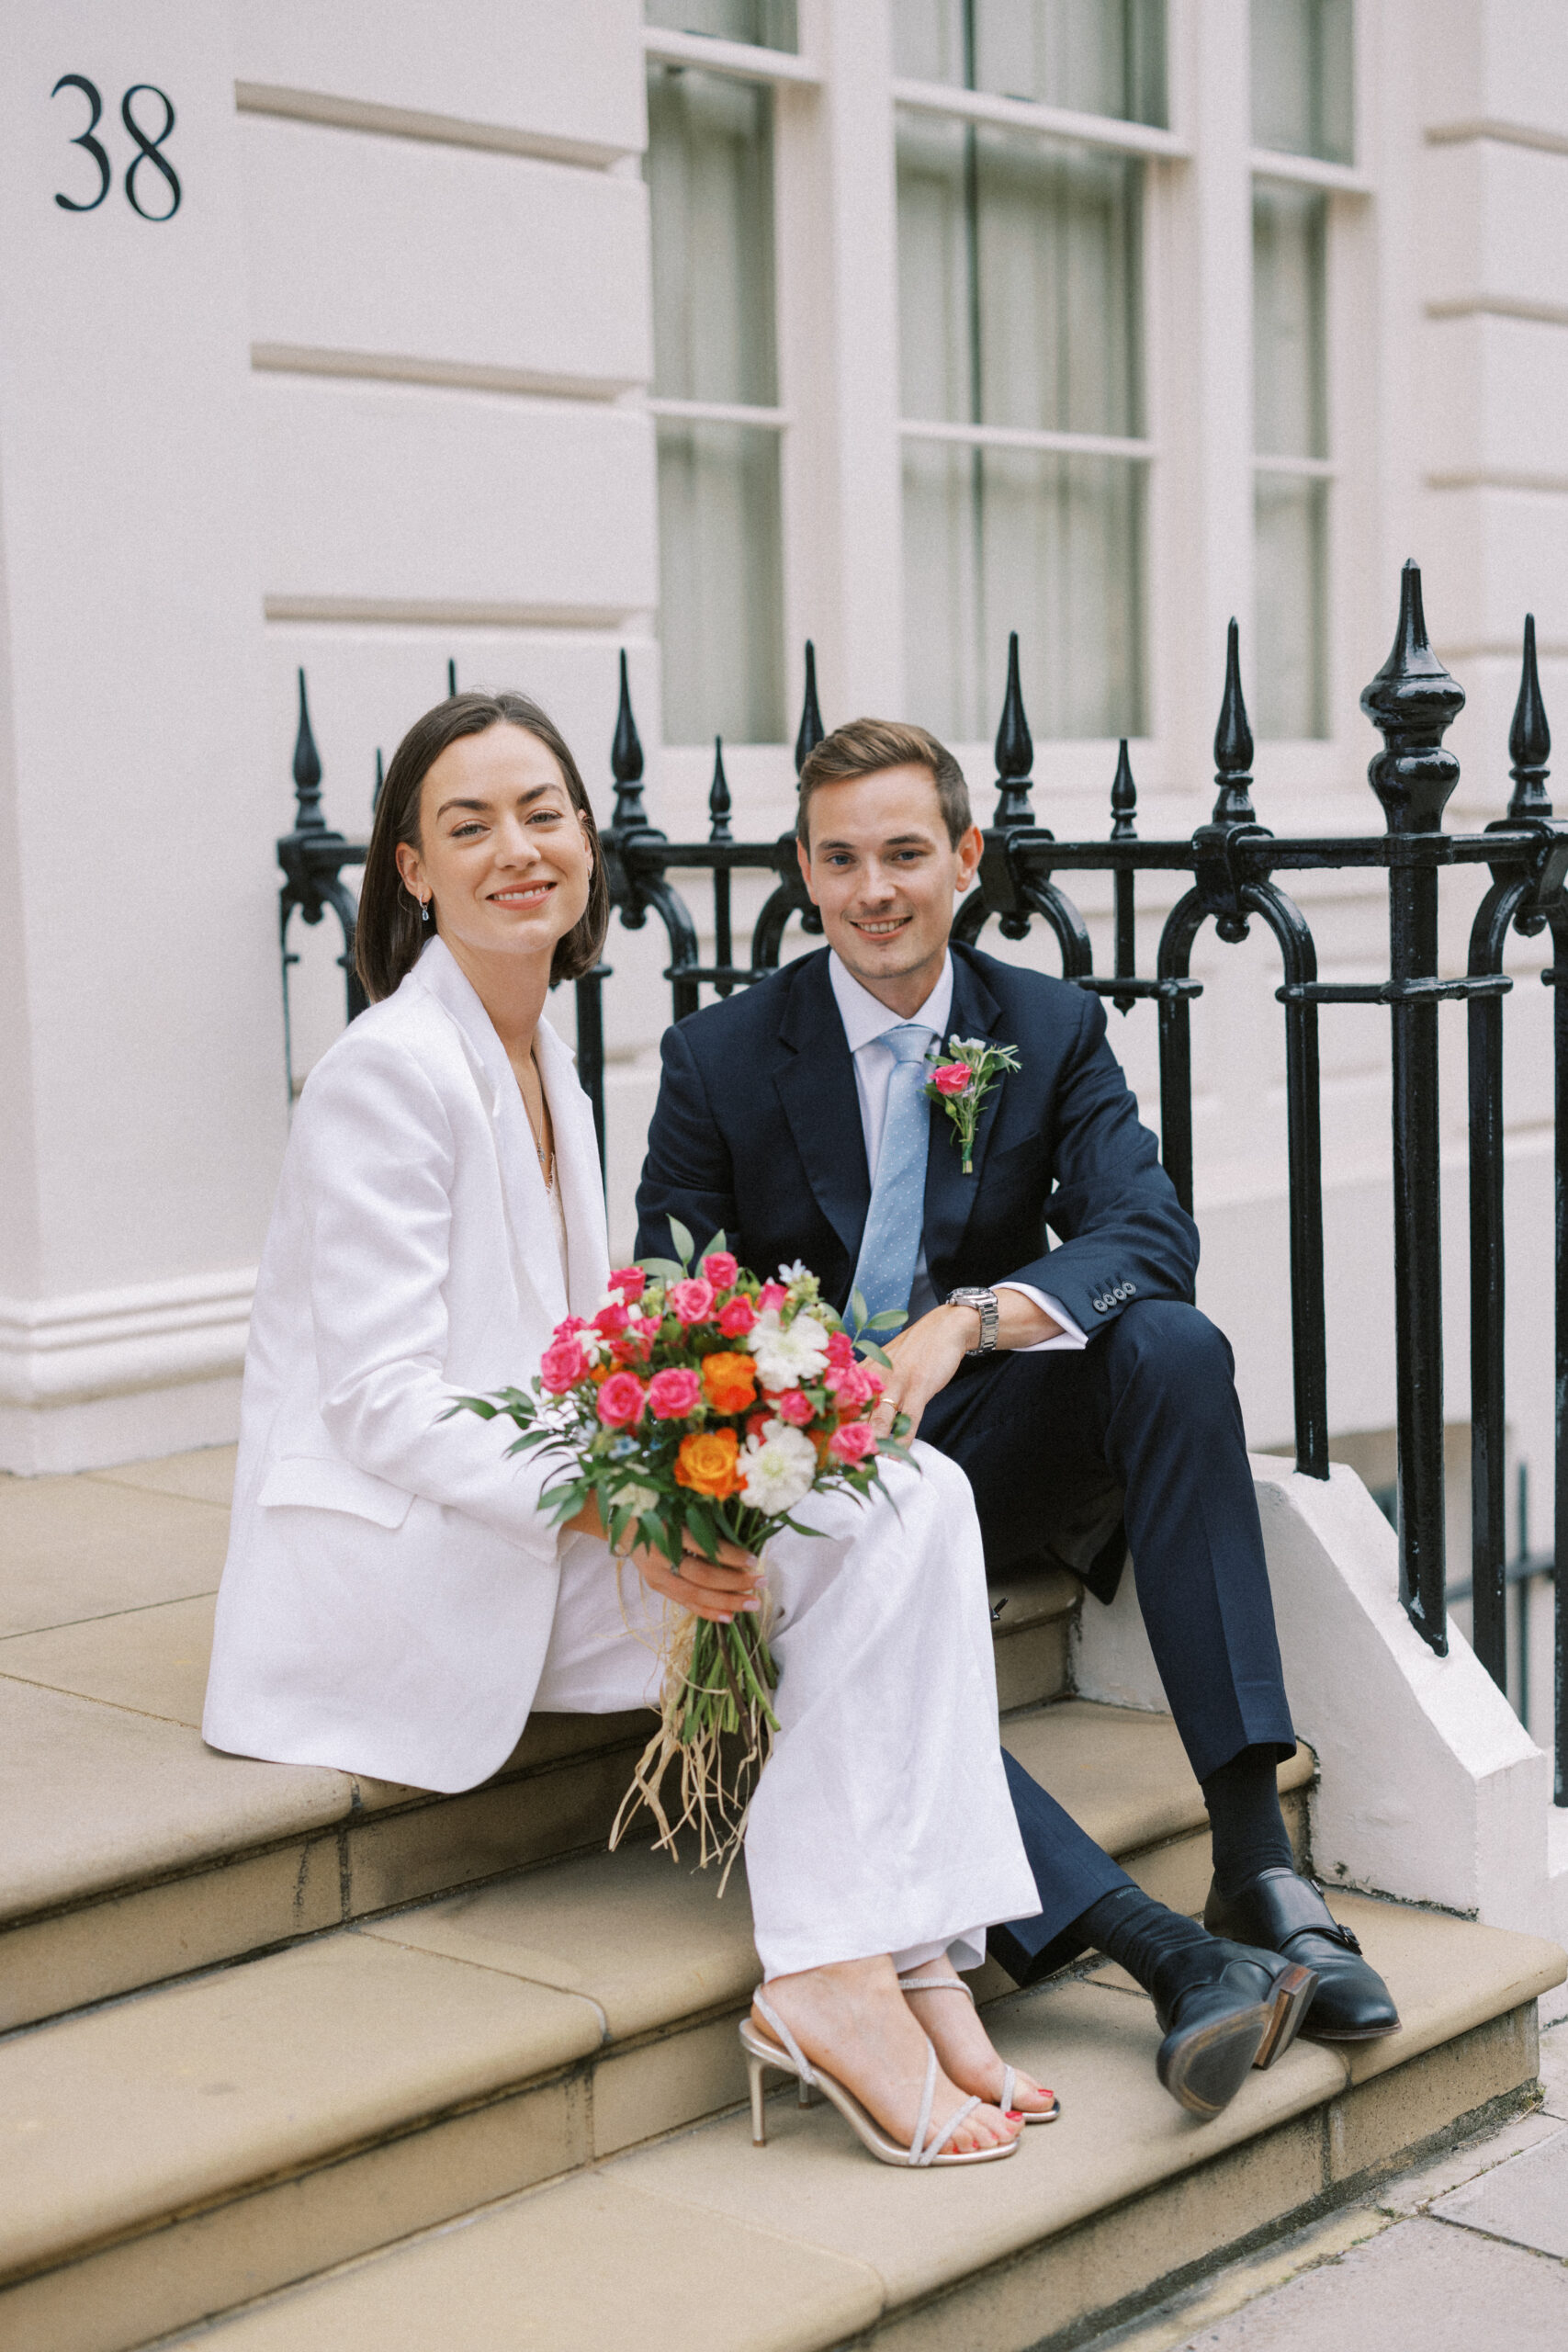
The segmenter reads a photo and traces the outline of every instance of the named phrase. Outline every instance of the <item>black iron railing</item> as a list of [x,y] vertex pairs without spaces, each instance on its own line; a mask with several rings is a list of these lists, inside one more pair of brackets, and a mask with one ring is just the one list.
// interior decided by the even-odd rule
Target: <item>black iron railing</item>
[[[1401,1597],[1415,1626],[1439,1655],[1448,1649],[1445,1547],[1438,1005],[1462,1000],[1469,1023],[1472,1521],[1471,1590],[1476,1652],[1506,1688],[1503,1046],[1504,955],[1509,934],[1551,933],[1556,1107],[1556,1515],[1555,1795],[1568,1805],[1568,826],[1555,820],[1545,791],[1550,740],[1537,674],[1533,621],[1526,620],[1522,680],[1509,741],[1514,788],[1505,817],[1476,833],[1447,833],[1441,820],[1460,768],[1441,739],[1465,699],[1427,641],[1417,568],[1405,565],[1394,646],[1360,701],[1384,742],[1368,773],[1385,816],[1382,833],[1278,838],[1259,823],[1251,799],[1253,741],[1244,703],[1234,621],[1214,750],[1217,794],[1210,820],[1187,839],[1141,840],[1136,830],[1136,790],[1123,741],[1111,789],[1109,840],[1059,842],[1033,818],[1031,742],[1013,638],[997,749],[997,799],[975,889],[961,906],[956,933],[972,943],[993,919],[1015,941],[1041,921],[1056,943],[1063,977],[1127,1012],[1145,1000],[1157,1009],[1162,1159],[1185,1206],[1192,1207],[1191,1003],[1203,990],[1190,972],[1195,943],[1211,922],[1223,943],[1239,944],[1259,922],[1280,948],[1285,1036],[1289,1214],[1296,1462],[1305,1476],[1328,1476],[1328,1423],[1318,1023],[1319,1006],[1386,1005],[1391,1025]],[[616,796],[604,840],[614,906],[624,929],[662,924],[674,1020],[694,1012],[705,986],[724,996],[776,968],[788,922],[820,930],[799,877],[793,832],[771,841],[736,841],[721,744],[716,746],[706,840],[673,842],[649,820],[624,653],[611,763]],[[1278,878],[1293,872],[1379,869],[1388,874],[1389,977],[1367,983],[1321,982],[1311,925]],[[365,850],[325,828],[301,674],[297,830],[279,843],[286,992],[290,914],[316,922],[330,906],[342,925],[349,1018],[362,1006],[352,971],[353,902],[338,877]],[[1454,866],[1485,866],[1492,879],[1472,922],[1466,974],[1440,976],[1438,929],[1439,875]],[[604,1138],[604,967],[577,983],[578,1067]],[[1112,971],[1096,973],[1089,927],[1057,877],[1080,871],[1111,876]],[[1136,969],[1135,921],[1139,874],[1191,876],[1164,922],[1152,973]],[[733,877],[747,872],[773,877],[740,958],[734,935]],[[697,922],[670,876],[683,870],[711,877],[713,962],[703,963]],[[795,767],[822,734],[810,644]]]

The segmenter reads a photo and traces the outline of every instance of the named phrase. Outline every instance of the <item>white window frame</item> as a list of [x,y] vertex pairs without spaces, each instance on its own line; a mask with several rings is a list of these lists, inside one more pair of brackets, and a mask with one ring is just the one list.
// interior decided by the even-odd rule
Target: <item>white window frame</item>
[[[779,390],[784,392],[789,369],[781,326],[782,212],[778,96],[793,91],[816,92],[823,79],[820,70],[805,56],[754,45],[644,25],[642,35],[644,65],[660,63],[684,66],[718,77],[768,85],[775,92],[773,254],[776,367]],[[682,400],[649,394],[646,410],[656,420],[737,425],[774,433],[779,444],[783,596],[786,632],[793,608],[791,588],[795,570],[792,550],[790,478],[794,451],[792,429],[796,420],[787,398],[771,406]],[[682,784],[691,786],[711,767],[712,745],[668,745],[675,755],[674,769]],[[798,662],[786,644],[784,662],[786,727],[793,735],[788,715],[791,686]],[[734,746],[743,761],[749,752],[773,750],[772,746]]]

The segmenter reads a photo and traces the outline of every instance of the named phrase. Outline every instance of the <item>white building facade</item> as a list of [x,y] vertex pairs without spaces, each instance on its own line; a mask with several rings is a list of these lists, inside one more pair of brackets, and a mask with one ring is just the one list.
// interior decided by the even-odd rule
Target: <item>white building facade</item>
[[[287,1130],[274,842],[288,826],[298,670],[306,671],[330,822],[364,835],[375,763],[446,683],[521,684],[558,716],[607,813],[618,652],[626,650],[655,824],[701,839],[715,735],[722,736],[738,835],[765,838],[789,824],[802,641],[815,640],[827,723],[866,710],[917,718],[954,743],[985,816],[1009,630],[1019,631],[1039,818],[1062,838],[1105,833],[1118,737],[1130,738],[1142,833],[1186,833],[1207,814],[1227,619],[1240,618],[1261,820],[1280,831],[1378,828],[1358,694],[1388,650],[1403,558],[1421,560],[1435,644],[1471,697],[1450,738],[1465,769],[1450,824],[1501,815],[1522,614],[1537,613],[1548,710],[1568,705],[1568,14],[1550,0],[451,0],[447,8],[252,0],[227,8],[69,0],[0,23],[16,130],[0,158],[0,835],[10,918],[0,929],[0,1464],[23,1473],[81,1467],[231,1437],[249,1289]],[[1195,1136],[1205,1304],[1235,1339],[1254,1442],[1282,1445],[1291,1429],[1281,1038],[1273,950],[1209,935],[1197,966]],[[1393,1475],[1386,1017],[1355,1009],[1325,1017],[1331,1426],[1374,1486]],[[1510,1424],[1546,1532],[1551,1450],[1550,1001],[1520,942],[1509,1009]],[[654,929],[611,935],[609,1119],[613,1230],[625,1242],[668,996]],[[1461,1536],[1465,1381],[1462,1015],[1445,1036],[1450,1403]],[[1326,978],[1386,971],[1386,898],[1377,876],[1303,880]],[[293,940],[296,1076],[343,1017],[326,931]],[[1155,1123],[1153,1012],[1143,1006],[1113,1033]],[[1474,889],[1449,895],[1444,955],[1461,965]],[[1104,965],[1109,888],[1088,881],[1081,899]],[[1140,901],[1145,969],[1171,896]]]

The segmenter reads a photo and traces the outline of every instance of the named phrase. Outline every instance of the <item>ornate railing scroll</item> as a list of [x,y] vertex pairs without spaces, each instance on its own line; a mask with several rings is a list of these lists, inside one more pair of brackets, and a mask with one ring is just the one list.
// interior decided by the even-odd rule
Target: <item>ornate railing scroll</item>
[[[960,907],[956,935],[973,944],[991,919],[1014,941],[1042,923],[1055,944],[1063,978],[1108,1001],[1123,1015],[1150,1001],[1157,1015],[1162,1160],[1189,1208],[1194,1189],[1191,1046],[1193,947],[1209,922],[1222,944],[1239,944],[1259,922],[1280,949],[1286,1074],[1289,1224],[1296,1461],[1304,1475],[1326,1477],[1330,1425],[1320,1124],[1320,1007],[1386,1006],[1391,1037],[1401,1592],[1413,1624],[1439,1655],[1447,1649],[1438,1030],[1441,1001],[1464,1001],[1469,1026],[1473,1606],[1476,1651],[1500,1685],[1506,1681],[1504,997],[1514,984],[1502,968],[1509,935],[1551,935],[1555,1095],[1556,1512],[1556,1800],[1568,1805],[1568,827],[1555,819],[1545,790],[1550,738],[1537,676],[1533,621],[1527,621],[1520,694],[1508,742],[1514,787],[1506,816],[1477,833],[1447,833],[1442,818],[1460,770],[1442,740],[1464,696],[1430,649],[1416,567],[1405,566],[1393,649],[1360,699],[1384,743],[1368,771],[1385,816],[1382,833],[1277,837],[1260,823],[1252,800],[1254,745],[1243,697],[1235,623],[1231,624],[1214,757],[1217,794],[1209,820],[1187,839],[1141,839],[1127,742],[1118,750],[1108,840],[1059,841],[1033,814],[1032,748],[1012,638],[996,752],[996,798],[975,889]],[[612,758],[615,806],[603,840],[614,909],[623,927],[663,926],[672,1018],[689,1017],[705,988],[723,997],[775,969],[789,921],[821,930],[800,879],[793,831],[773,840],[739,840],[721,742],[716,742],[705,840],[672,842],[650,820],[624,655]],[[1321,982],[1311,927],[1280,876],[1382,868],[1389,879],[1389,976],[1367,982]],[[280,842],[286,989],[289,913],[315,922],[331,906],[343,928],[350,1018],[358,1008],[352,971],[353,904],[337,876],[365,851],[325,828],[302,683],[296,831]],[[1444,977],[1438,966],[1438,905],[1444,869],[1485,865],[1492,879],[1473,920],[1466,972]],[[604,1137],[604,966],[577,983],[579,1067]],[[1136,968],[1137,876],[1189,876],[1164,922],[1152,973]],[[1064,884],[1077,870],[1111,876],[1111,970],[1096,972],[1090,930]],[[746,942],[737,942],[732,878],[747,871],[773,879]],[[823,729],[809,643],[796,772]],[[702,928],[671,876],[706,874],[713,904]]]

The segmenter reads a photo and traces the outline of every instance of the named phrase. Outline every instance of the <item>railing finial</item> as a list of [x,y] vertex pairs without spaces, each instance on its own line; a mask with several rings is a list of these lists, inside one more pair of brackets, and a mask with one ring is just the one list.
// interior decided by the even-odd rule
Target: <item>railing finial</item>
[[807,638],[805,646],[805,686],[801,718],[794,752],[795,767],[797,777],[808,755],[824,738],[826,732],[821,717],[818,696],[814,641]]
[[1521,679],[1508,740],[1514,789],[1506,811],[1511,820],[1551,817],[1551,803],[1545,791],[1551,736],[1539,681],[1534,614],[1525,616]]
[[1246,707],[1240,675],[1238,623],[1233,616],[1228,624],[1225,679],[1221,710],[1213,744],[1218,791],[1210,821],[1219,825],[1257,822],[1256,811],[1250,797],[1254,741]]
[[729,843],[733,839],[729,820],[732,803],[724,765],[721,736],[715,735],[715,763],[708,801],[710,819],[710,843]]
[[371,810],[373,820],[378,811],[384,786],[384,775],[382,749],[378,745],[375,752],[375,779],[372,797]]
[[296,831],[302,832],[319,832],[327,831],[321,807],[321,765],[312,732],[309,713],[305,671],[302,666],[298,669],[299,718],[292,770],[297,800]]
[[1030,797],[1033,746],[1021,689],[1018,633],[1010,632],[1007,682],[1002,712],[995,744],[998,797],[993,825],[1000,831],[1032,826],[1035,820]]
[[447,662],[447,693],[449,698],[456,695],[457,691],[456,659],[449,656]]
[[1136,839],[1135,813],[1137,801],[1136,788],[1128,756],[1128,739],[1120,739],[1118,763],[1111,791],[1111,808],[1113,820],[1111,835],[1112,841]]
[[644,754],[632,709],[626,650],[622,648],[619,657],[619,704],[611,752],[611,767],[615,785],[615,798],[611,828],[617,830],[646,826],[648,821],[643,797]]
[[1439,831],[1443,809],[1461,775],[1457,757],[1442,746],[1442,735],[1464,705],[1465,694],[1432,650],[1425,623],[1419,567],[1410,559],[1403,568],[1400,611],[1394,641],[1386,662],[1360,695],[1360,706],[1384,738],[1384,749],[1369,763],[1368,777],[1383,808],[1389,831]]

